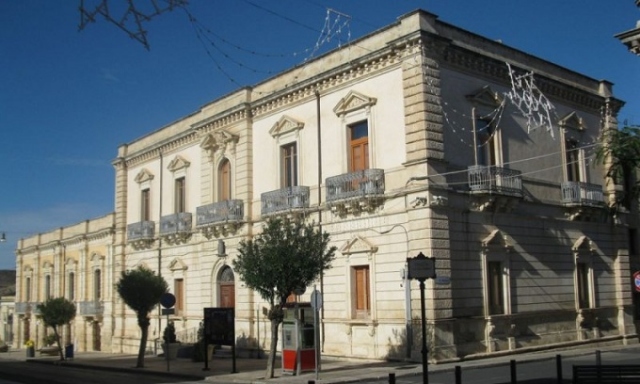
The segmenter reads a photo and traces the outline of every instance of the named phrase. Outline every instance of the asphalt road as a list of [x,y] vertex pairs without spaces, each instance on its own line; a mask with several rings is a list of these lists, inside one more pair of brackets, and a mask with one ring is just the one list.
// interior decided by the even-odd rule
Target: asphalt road
[[[515,373],[518,384],[557,384],[557,364],[555,358],[540,361],[518,362],[518,355],[514,355],[512,359],[516,360]],[[473,368],[462,368],[461,373],[461,384],[511,384],[511,363],[501,365]],[[640,347],[622,351],[601,352],[600,357],[601,364],[640,364]],[[596,363],[596,351],[590,354],[572,357],[561,357],[563,383],[572,383],[572,365],[588,365]],[[448,384],[455,383],[455,374],[452,370],[444,372],[429,372],[428,379],[428,384]],[[423,378],[421,374],[416,376],[397,376],[395,384],[423,384]],[[388,379],[374,382],[380,384],[389,382]]]
[[68,366],[62,366],[46,364],[32,364],[20,361],[14,361],[6,360],[0,362],[0,384],[12,384],[16,383],[23,384],[85,384],[89,383],[96,384],[146,384],[169,383],[194,383],[175,378],[158,375],[110,371],[96,371],[88,369],[73,368]]

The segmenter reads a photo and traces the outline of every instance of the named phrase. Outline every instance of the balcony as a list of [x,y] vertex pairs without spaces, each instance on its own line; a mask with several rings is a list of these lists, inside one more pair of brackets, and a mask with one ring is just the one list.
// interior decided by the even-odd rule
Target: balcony
[[31,311],[31,303],[27,302],[15,302],[14,312],[19,315],[25,315],[30,313]]
[[189,212],[181,212],[168,215],[162,216],[160,220],[160,236],[169,243],[178,243],[186,241],[192,235],[192,214]]
[[151,221],[143,221],[134,223],[127,225],[127,239],[130,244],[136,249],[140,249],[148,246],[154,241],[155,231],[155,222]]
[[589,220],[602,214],[600,208],[605,206],[604,194],[601,185],[572,181],[561,183],[561,200],[562,204],[567,210],[567,215],[571,220],[575,220],[579,218]]
[[244,217],[244,205],[242,200],[236,199],[232,199],[197,207],[196,212],[196,227],[201,230],[208,239],[213,235],[217,237],[228,232],[234,232],[242,224]]
[[82,301],[78,303],[78,314],[86,318],[97,318],[102,316],[104,308],[102,302],[95,300],[90,301]]
[[332,211],[342,214],[349,212],[368,210],[372,210],[379,206],[384,201],[385,183],[384,169],[366,169],[365,170],[357,171],[331,177],[326,179],[326,196],[327,204],[331,207]]
[[303,186],[295,186],[293,187],[288,187],[264,193],[261,194],[261,212],[262,216],[266,216],[281,213],[293,213],[300,212],[309,207],[309,199],[310,191],[309,187]]
[[523,195],[522,184],[522,177],[520,171],[494,166],[476,166],[468,166],[468,185],[471,193],[474,197],[472,203],[474,210],[485,211],[491,209],[495,211],[511,211]]

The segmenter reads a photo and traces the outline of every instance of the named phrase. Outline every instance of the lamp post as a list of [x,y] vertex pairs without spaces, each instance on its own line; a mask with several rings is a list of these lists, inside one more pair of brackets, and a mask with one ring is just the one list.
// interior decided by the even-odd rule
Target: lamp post
[[425,279],[432,279],[436,277],[435,268],[435,258],[427,258],[421,251],[415,258],[407,258],[408,272],[408,278],[418,280],[420,284],[421,312],[422,338],[422,350],[423,380],[423,384],[428,384],[428,369],[426,337],[426,328],[425,297],[424,293],[425,289]]

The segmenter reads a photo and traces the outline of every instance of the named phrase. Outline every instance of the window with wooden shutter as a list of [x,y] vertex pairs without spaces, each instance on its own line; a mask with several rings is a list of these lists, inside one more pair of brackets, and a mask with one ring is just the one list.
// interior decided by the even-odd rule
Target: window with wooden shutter
[[368,121],[362,121],[349,126],[350,156],[350,171],[357,171],[367,169],[369,168],[369,153],[368,146],[369,142],[368,133]]
[[150,191],[149,189],[145,189],[141,191],[141,221],[149,221],[150,217]]
[[176,300],[174,305],[176,315],[182,315],[184,308],[184,279],[174,279],[174,295]]
[[369,317],[370,309],[370,273],[369,266],[358,266],[354,267],[355,289],[355,303],[356,317],[361,318]]
[[185,179],[186,178],[182,177],[175,180],[175,189],[174,194],[175,198],[174,202],[175,206],[174,209],[174,213],[181,213],[186,211],[186,189],[185,191],[186,183]]
[[499,262],[487,262],[488,274],[489,314],[504,314],[504,296],[503,279],[502,264]]
[[218,201],[223,201],[231,199],[231,169],[229,160],[225,159],[221,163],[218,170]]

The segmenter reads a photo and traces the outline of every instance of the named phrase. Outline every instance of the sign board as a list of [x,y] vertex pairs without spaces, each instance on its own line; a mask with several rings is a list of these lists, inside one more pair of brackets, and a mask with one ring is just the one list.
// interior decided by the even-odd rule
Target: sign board
[[451,280],[450,276],[437,276],[435,279],[435,284],[440,285],[446,285],[450,284]]
[[162,308],[162,315],[171,315],[175,314],[175,309],[173,308]]
[[176,301],[176,299],[174,295],[168,292],[164,292],[166,293],[163,293],[160,299],[160,304],[165,308],[170,308],[174,306]]
[[435,266],[435,258],[427,258],[421,251],[416,257],[412,258],[407,258],[408,270],[408,279],[414,279],[418,280],[423,281],[427,279],[432,279],[436,277]]
[[636,292],[640,292],[640,271],[638,271],[634,273],[633,276],[634,285]]
[[315,310],[320,310],[318,309],[322,308],[323,302],[323,297],[322,293],[317,290],[314,290],[311,294],[310,300],[312,308]]
[[224,345],[231,346],[235,346],[235,323],[234,308],[204,308],[204,329],[205,339],[208,344]]

